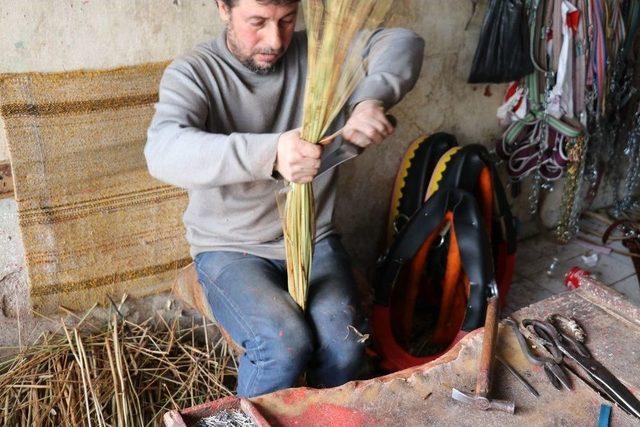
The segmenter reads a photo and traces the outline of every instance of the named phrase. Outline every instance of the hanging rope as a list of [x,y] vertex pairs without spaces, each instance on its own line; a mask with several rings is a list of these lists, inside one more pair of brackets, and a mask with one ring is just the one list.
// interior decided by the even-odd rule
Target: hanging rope
[[[630,54],[640,25],[640,3],[636,0],[528,0],[527,10],[530,33],[530,55],[536,71],[510,86],[498,116],[507,128],[496,148],[497,155],[504,160],[511,182],[517,183],[531,176],[531,189],[529,195],[530,213],[537,213],[541,191],[552,187],[560,178],[566,178],[560,220],[555,234],[559,241],[566,242],[578,232],[577,220],[583,208],[594,197],[608,163],[616,161],[610,170],[620,170],[620,160],[631,161],[625,181],[623,202],[618,204],[619,210],[627,206],[640,180],[640,158],[640,118],[634,122],[635,131],[623,129],[622,110],[629,102],[635,92],[629,75],[633,70]],[[623,150],[617,150],[615,140],[622,134],[629,134]],[[613,152],[624,152],[624,158],[615,158]],[[579,196],[584,192],[591,194],[591,198]]]

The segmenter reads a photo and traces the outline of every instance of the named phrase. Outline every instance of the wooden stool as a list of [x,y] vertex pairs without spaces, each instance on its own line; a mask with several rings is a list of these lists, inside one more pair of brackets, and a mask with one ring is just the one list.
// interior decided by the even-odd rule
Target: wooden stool
[[188,307],[196,310],[204,317],[208,320],[216,324],[226,342],[232,350],[236,357],[240,357],[244,353],[244,349],[234,341],[225,329],[216,321],[202,286],[199,281],[197,272],[194,263],[190,263],[179,272],[172,286],[172,292],[175,297]]

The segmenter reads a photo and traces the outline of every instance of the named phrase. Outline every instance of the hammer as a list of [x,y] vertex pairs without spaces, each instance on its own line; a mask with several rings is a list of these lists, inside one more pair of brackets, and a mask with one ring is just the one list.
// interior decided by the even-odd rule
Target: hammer
[[489,398],[491,387],[491,378],[493,366],[495,343],[496,343],[498,326],[498,294],[496,282],[492,282],[490,286],[491,295],[487,298],[487,309],[486,313],[482,349],[479,362],[475,390],[475,394],[465,393],[453,388],[452,393],[452,398],[470,405],[477,409],[484,410],[499,410],[513,414],[515,410],[514,402],[502,400],[493,400]]

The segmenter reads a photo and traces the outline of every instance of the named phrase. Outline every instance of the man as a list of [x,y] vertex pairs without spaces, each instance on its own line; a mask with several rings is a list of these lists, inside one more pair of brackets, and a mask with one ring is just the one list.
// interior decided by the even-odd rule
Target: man
[[[360,333],[365,326],[359,307],[349,259],[332,225],[337,174],[334,170],[316,177],[323,156],[344,143],[340,138],[325,149],[300,139],[307,60],[306,33],[294,31],[299,6],[297,0],[218,0],[219,13],[227,28],[218,39],[198,46],[194,52],[174,61],[165,71],[145,151],[150,173],[158,179],[189,190],[189,203],[184,219],[199,278],[216,319],[246,351],[240,361],[237,394],[249,397],[292,386],[306,369],[309,386],[337,386],[355,378],[364,361],[364,346]],[[399,101],[415,84],[422,62],[424,42],[411,31],[396,29],[376,32],[370,41],[367,74],[334,124],[334,130],[344,125],[343,139],[364,148],[380,143],[395,130],[385,116],[385,110]],[[288,294],[282,225],[275,196],[284,186],[283,180],[300,183],[313,182],[317,209],[317,230],[306,313],[302,312]]]

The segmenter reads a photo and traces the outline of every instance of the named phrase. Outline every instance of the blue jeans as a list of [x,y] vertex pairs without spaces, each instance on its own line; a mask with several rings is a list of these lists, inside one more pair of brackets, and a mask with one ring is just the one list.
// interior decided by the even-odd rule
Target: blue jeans
[[238,396],[251,397],[293,386],[301,373],[306,371],[308,385],[314,387],[334,387],[354,379],[365,364],[364,344],[360,333],[364,333],[364,320],[361,313],[349,257],[337,236],[329,236],[316,244],[311,272],[306,313],[302,311],[292,299],[287,290],[286,264],[284,260],[273,260],[236,252],[218,251],[199,253],[195,259],[198,275],[216,320],[245,351],[240,361],[237,391]]

